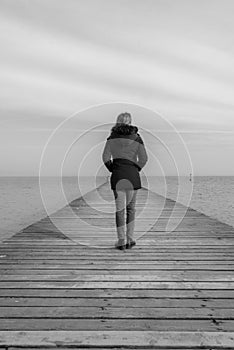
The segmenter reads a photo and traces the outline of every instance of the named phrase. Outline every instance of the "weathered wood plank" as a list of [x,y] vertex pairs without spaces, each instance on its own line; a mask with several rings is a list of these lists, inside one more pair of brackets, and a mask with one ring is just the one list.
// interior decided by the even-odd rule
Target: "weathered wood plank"
[[[27,350],[38,350],[38,349],[42,350],[46,350],[53,349],[53,347],[41,347],[40,345],[39,349],[37,346],[37,348],[27,347]],[[110,347],[98,347],[99,350],[117,350],[120,348],[118,347],[112,347],[110,344]],[[197,348],[192,347],[194,348],[189,347],[189,349],[186,347],[187,348],[182,347],[184,348],[180,348],[180,350],[196,350],[199,348],[195,347]],[[8,347],[4,349],[7,350],[19,350],[19,348],[17,347]],[[87,350],[87,347],[81,347],[79,346],[72,349]],[[71,347],[59,347],[60,350],[71,350]],[[167,350],[178,350],[178,347],[172,347],[168,348],[167,346]],[[128,349],[132,347],[126,346],[128,347],[122,347],[121,345],[121,350],[130,350]],[[166,348],[164,347],[165,348],[160,347],[154,347],[154,350],[161,350]],[[88,346],[88,349],[91,350],[97,350],[97,347],[95,348]],[[144,350],[147,348],[141,348],[137,347],[137,350]],[[233,350],[233,349],[225,347],[226,350]]]
[[65,306],[55,307],[51,306],[43,307],[39,306],[27,307],[21,306],[7,307],[1,306],[1,314],[0,318],[31,318],[35,319],[40,318],[84,318],[101,319],[105,318],[124,319],[128,318],[141,319],[197,319],[225,319],[234,320],[234,308],[215,308],[215,309],[207,307],[200,308],[190,307],[171,307],[155,308],[150,306],[148,307],[108,307],[90,307],[92,306],[85,307]]
[[63,280],[55,281],[50,280],[46,281],[9,281],[0,282],[0,289],[19,288],[49,288],[66,288],[85,289],[85,288],[94,289],[102,288],[115,289],[168,289],[222,289],[220,290],[227,289],[231,290],[234,289],[234,282],[188,282],[184,281],[172,282],[164,281],[154,282],[150,281],[150,282],[141,281],[137,282],[133,281],[132,282],[126,281],[127,282],[119,281],[83,281],[61,281]]
[[87,318],[79,319],[50,319],[46,318],[36,319],[32,322],[30,319],[16,318],[10,319],[0,319],[0,330],[13,330],[30,331],[39,329],[44,330],[116,330],[134,331],[136,330],[141,331],[145,330],[164,331],[182,331],[180,330],[189,331],[233,331],[234,324],[234,320],[226,320],[214,319],[210,320],[202,319],[197,320],[195,319],[191,320],[187,319],[186,320],[180,319],[173,320],[169,319],[119,319],[91,319]]
[[39,331],[0,331],[0,346],[19,346],[30,347],[41,346],[80,346],[87,346],[91,347],[104,346],[118,347],[122,346],[153,347],[153,346],[164,347],[172,345],[175,347],[193,347],[200,346],[229,347],[233,347],[234,339],[234,332],[205,332],[201,331],[195,332],[184,331],[186,332],[164,331]]
[[211,308],[234,309],[234,298],[221,298],[217,299],[211,298],[174,298],[165,297],[161,296],[160,298],[154,297],[143,298],[141,297],[128,298],[124,297],[115,298],[107,297],[106,298],[100,297],[85,297],[85,292],[83,297],[53,297],[52,292],[49,298],[39,297],[0,297],[0,306],[20,307],[24,306],[31,307],[39,306],[44,307],[86,307],[87,305],[90,307],[102,307],[135,308],[171,308],[187,308],[191,307],[196,308]]
[[20,270],[16,275],[14,271],[1,271],[0,282],[9,280],[14,281],[48,281],[58,280],[65,281],[100,281],[104,282],[113,281],[140,281],[144,282],[167,281],[182,281],[197,282],[195,281],[204,282],[202,281],[211,282],[227,282],[234,283],[234,275],[232,271],[216,271],[210,270],[207,274],[207,271],[185,271],[173,271],[175,270],[167,271],[168,270],[160,271],[161,270],[153,271],[140,271],[136,270],[128,271],[128,269],[120,271],[116,271],[106,268],[106,270],[87,271],[83,270],[75,271],[77,270],[65,271],[55,270],[48,273],[48,271],[39,270],[36,274],[33,270],[24,271]]
[[[229,254],[226,255],[221,253],[209,254],[193,254],[192,256],[188,254],[157,254],[153,255],[140,255],[138,261],[145,261],[149,263],[152,261],[198,261],[222,261],[231,262],[234,260],[234,256]],[[20,254],[13,256],[8,255],[7,259],[11,259],[13,264],[15,260],[21,260],[21,259],[25,261],[42,259],[46,260],[47,259],[52,261],[57,260],[58,261],[60,256],[60,261],[66,261],[70,260],[71,261],[88,260],[92,261],[96,260],[103,261],[101,253],[96,255],[94,254],[72,254],[74,255],[66,254],[61,255],[57,254],[52,254],[49,256],[45,254],[40,256],[41,255],[34,253],[36,254],[28,254],[27,256]],[[117,253],[118,254],[113,253],[113,257],[111,254],[107,254],[105,260],[111,262],[117,261],[121,262],[124,256],[124,261],[134,261],[134,255],[127,255],[125,252],[121,251]]]
[[[112,347],[111,345],[108,347],[98,347],[99,350],[117,350],[120,348],[118,347]],[[180,347],[180,350],[196,350],[199,348],[189,347],[189,349],[186,347]],[[178,347],[171,347],[171,346],[166,348],[168,350],[178,350]],[[165,350],[165,348],[166,347],[155,347],[152,349],[157,350]],[[72,348],[70,347],[59,347],[60,350],[69,350]],[[4,350],[19,350],[19,348],[13,347],[9,347],[11,348],[7,348]],[[129,350],[131,347],[128,346],[126,347],[121,346],[121,350]],[[80,346],[77,348],[75,347],[76,350],[78,349],[81,350],[87,350],[87,347],[80,347]],[[39,350],[47,350],[52,348],[50,347],[51,348],[46,347],[40,347]],[[38,350],[38,349],[38,348],[27,347],[27,350]],[[137,350],[144,350],[149,348],[143,347],[145,348],[139,347],[137,347]],[[97,350],[97,347],[95,348],[88,346],[88,349],[91,350]],[[226,350],[232,350],[234,349],[230,348],[225,347]]]
[[[234,228],[197,211],[143,189],[139,191],[136,209],[136,230],[137,245],[131,250],[121,252],[113,248],[116,238],[116,232],[114,216],[114,200],[108,184],[98,187],[100,197],[91,191],[85,196],[74,201],[51,216],[32,224],[2,243],[0,249],[0,347],[11,349],[15,347],[60,348],[72,347],[76,348],[140,348],[196,350],[203,347],[216,349],[233,348],[234,306]],[[167,228],[168,221],[172,225],[177,224],[172,233]],[[109,203],[101,203],[99,198],[105,198]]]
[[98,266],[95,266],[95,272],[93,270],[93,264],[81,261],[79,261],[79,266],[76,264],[66,263],[55,264],[48,262],[45,264],[36,263],[34,264],[21,263],[21,265],[9,263],[10,264],[0,264],[0,274],[4,275],[9,274],[9,275],[16,274],[16,275],[21,274],[27,273],[29,275],[34,274],[38,275],[43,274],[60,274],[67,273],[73,270],[83,273],[81,274],[86,273],[81,270],[87,271],[88,274],[93,272],[94,273],[104,273],[107,269],[111,269],[114,273],[117,271],[122,272],[127,270],[129,274],[130,272],[135,274],[135,271],[143,273],[145,271],[148,275],[152,271],[165,271],[163,270],[172,271],[202,271],[206,272],[213,271],[223,271],[225,272],[230,271],[234,272],[234,264],[215,264],[211,265],[203,264],[178,264],[178,262],[175,264],[160,264],[156,262],[152,264],[131,264],[126,262],[122,264],[118,264],[114,265],[112,262],[104,264],[97,263]]
[[183,288],[177,289],[131,289],[117,288],[113,289],[103,288],[96,289],[92,288],[79,289],[73,288],[55,288],[51,289],[45,288],[19,288],[4,289],[0,289],[0,296],[3,297],[36,297],[35,296],[43,298],[59,297],[68,298],[130,298],[134,299],[139,298],[145,299],[150,298],[156,298],[160,299],[169,298],[178,298],[203,299],[207,300],[212,298],[217,300],[223,298],[230,299],[234,299],[234,289],[227,290],[223,289],[219,290],[213,289],[182,289]]

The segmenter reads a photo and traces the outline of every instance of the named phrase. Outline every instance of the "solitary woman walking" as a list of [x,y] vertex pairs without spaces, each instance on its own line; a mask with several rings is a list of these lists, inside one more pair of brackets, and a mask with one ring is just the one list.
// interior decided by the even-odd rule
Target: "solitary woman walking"
[[[137,243],[134,239],[135,215],[135,207],[137,194],[137,190],[141,188],[141,181],[139,173],[146,163],[148,158],[144,144],[142,139],[138,132],[137,126],[131,125],[132,119],[130,113],[122,113],[117,117],[116,124],[112,127],[110,136],[108,137],[103,151],[102,158],[105,165],[111,173],[111,177],[110,180],[115,200],[116,209],[115,216],[117,231],[118,241],[116,244],[116,249],[128,249],[133,247]],[[125,233],[125,210],[127,215],[126,218],[126,236]]]

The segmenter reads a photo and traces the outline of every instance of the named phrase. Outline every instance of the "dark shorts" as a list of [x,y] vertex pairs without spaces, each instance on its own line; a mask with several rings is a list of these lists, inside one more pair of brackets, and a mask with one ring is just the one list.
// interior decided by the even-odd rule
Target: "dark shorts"
[[141,181],[138,169],[134,166],[122,166],[122,167],[118,169],[114,169],[111,175],[110,181],[111,183],[111,189],[114,190],[121,190],[132,189],[136,190],[141,188]]

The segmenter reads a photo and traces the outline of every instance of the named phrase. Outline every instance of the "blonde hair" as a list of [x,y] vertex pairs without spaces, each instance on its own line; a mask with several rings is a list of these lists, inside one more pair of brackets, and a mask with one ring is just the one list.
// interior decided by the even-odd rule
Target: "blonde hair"
[[118,115],[116,122],[116,124],[121,124],[119,123],[126,124],[131,124],[132,121],[131,114],[127,112],[123,113],[122,113]]

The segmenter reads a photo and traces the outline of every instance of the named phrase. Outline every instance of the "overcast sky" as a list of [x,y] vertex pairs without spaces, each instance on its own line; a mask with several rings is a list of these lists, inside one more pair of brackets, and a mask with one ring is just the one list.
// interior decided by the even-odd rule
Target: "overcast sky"
[[[85,111],[77,114],[72,125],[65,123],[59,137],[55,137],[50,153],[58,157],[62,145],[67,148],[82,132],[99,124],[114,122],[116,117],[124,108],[133,114],[133,123],[139,126],[154,163],[147,164],[146,173],[153,175],[171,174],[175,171],[164,158],[163,147],[178,151],[174,157],[177,164],[182,164],[185,154],[180,150],[181,142],[173,133],[173,125],[185,142],[184,149],[189,152],[195,175],[234,175],[233,155],[234,143],[234,1],[228,0],[98,0],[0,0],[0,43],[1,47],[0,68],[1,93],[0,116],[0,139],[1,175],[38,175],[41,154],[49,136],[62,121],[79,111]],[[98,155],[102,148],[101,140],[107,138],[109,125],[102,133],[95,131],[90,139],[80,139],[73,148],[74,159],[81,160],[79,153],[82,146],[91,156],[83,170],[84,174],[100,171],[101,159]],[[164,146],[147,135],[145,128],[157,130],[157,136],[162,135]],[[64,173],[71,175],[76,175],[79,164],[70,163]],[[190,171],[187,160],[180,170],[187,175]],[[58,175],[52,162],[47,174]],[[144,118],[144,108],[155,112],[151,113]],[[108,103],[113,103],[113,109],[106,107]],[[167,122],[160,124],[163,117]],[[96,151],[91,152],[97,144]]]

